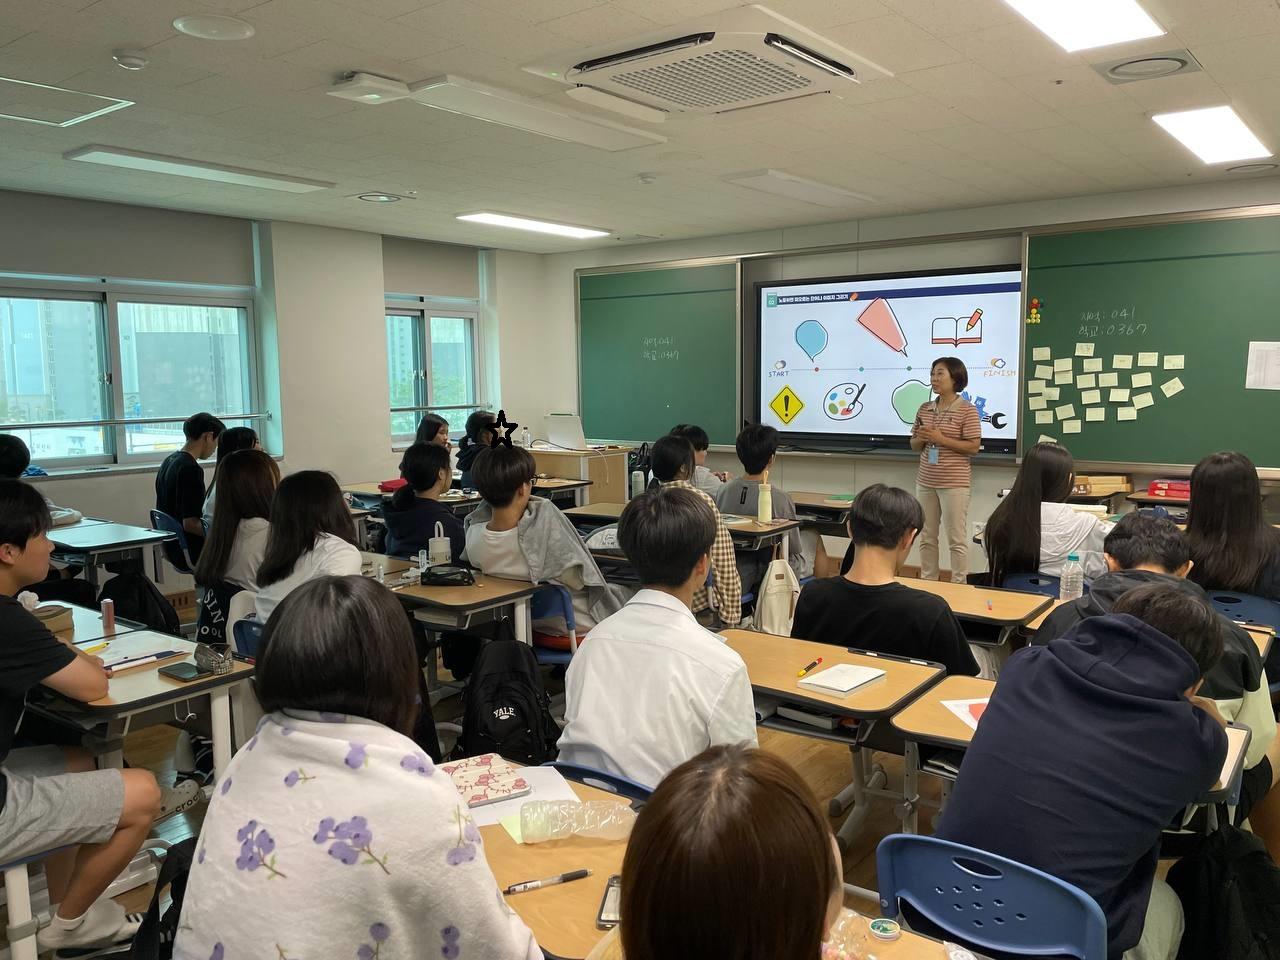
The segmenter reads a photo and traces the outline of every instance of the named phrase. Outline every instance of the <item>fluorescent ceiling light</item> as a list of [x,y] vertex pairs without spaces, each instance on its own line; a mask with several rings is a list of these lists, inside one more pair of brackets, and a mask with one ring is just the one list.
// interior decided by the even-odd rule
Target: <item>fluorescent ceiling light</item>
[[1152,119],[1194,153],[1206,164],[1258,159],[1272,156],[1272,152],[1267,149],[1230,106],[1214,107],[1153,115]]
[[1164,35],[1166,31],[1134,0],[1004,0],[1014,9],[1068,52],[1072,52]]
[[134,101],[86,93],[65,88],[0,76],[0,118],[62,128],[69,127],[133,105]]
[[768,169],[724,176],[724,180],[736,185],[825,207],[848,207],[851,201],[870,202],[875,199],[867,195],[795,176],[782,171]]
[[610,231],[601,229],[564,224],[493,212],[484,211],[457,215],[457,220],[530,231],[580,239],[584,239],[609,236]]
[[202,162],[99,145],[91,145],[64,154],[64,159],[81,161],[140,171],[166,174],[236,185],[264,188],[294,193],[304,193],[331,188],[334,183],[306,179],[236,167]]
[[667,142],[666,137],[535,100],[506,90],[451,75],[445,75],[410,86],[410,97],[422,104],[449,112],[516,128],[531,133],[611,151],[617,151]]

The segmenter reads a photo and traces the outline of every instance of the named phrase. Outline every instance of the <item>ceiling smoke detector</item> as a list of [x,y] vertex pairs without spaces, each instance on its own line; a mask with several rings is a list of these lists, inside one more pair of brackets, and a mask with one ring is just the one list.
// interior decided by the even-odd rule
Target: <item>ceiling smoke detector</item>
[[408,86],[400,81],[363,72],[352,72],[345,75],[342,80],[325,91],[328,95],[364,104],[379,105],[407,98],[410,93]]

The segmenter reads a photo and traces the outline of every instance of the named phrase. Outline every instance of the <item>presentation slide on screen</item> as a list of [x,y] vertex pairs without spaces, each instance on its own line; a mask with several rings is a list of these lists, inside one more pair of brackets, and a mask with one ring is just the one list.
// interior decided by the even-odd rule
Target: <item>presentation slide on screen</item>
[[970,373],[965,395],[979,410],[984,440],[1015,441],[1017,433],[1021,273],[1003,271],[768,285],[759,287],[761,419],[785,434],[853,438],[876,441],[899,440],[909,436],[918,408],[932,396],[929,384],[931,363],[940,356],[958,356]]

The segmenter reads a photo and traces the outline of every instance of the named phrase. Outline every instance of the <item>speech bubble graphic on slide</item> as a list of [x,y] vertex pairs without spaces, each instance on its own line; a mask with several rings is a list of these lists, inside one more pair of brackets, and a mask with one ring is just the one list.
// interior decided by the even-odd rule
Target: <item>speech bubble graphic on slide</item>
[[914,424],[915,418],[921,405],[928,401],[931,394],[930,386],[919,380],[913,379],[905,382],[893,390],[891,401],[896,414],[903,423],[909,425]]
[[828,342],[828,334],[824,326],[816,320],[808,319],[798,325],[795,332],[795,341],[812,361],[826,348]]
[[856,418],[864,408],[861,398],[867,384],[847,383],[840,383],[827,390],[823,399],[823,410],[828,418],[840,421]]

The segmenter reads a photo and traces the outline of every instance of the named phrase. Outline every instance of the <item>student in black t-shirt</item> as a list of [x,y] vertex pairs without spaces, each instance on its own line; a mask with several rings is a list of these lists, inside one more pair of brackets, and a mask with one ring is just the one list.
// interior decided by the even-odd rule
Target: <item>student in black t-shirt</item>
[[138,925],[128,920],[122,907],[102,895],[143,844],[160,808],[160,790],[148,770],[93,769],[93,756],[78,748],[40,747],[10,750],[31,688],[41,684],[72,700],[89,702],[107,695],[109,674],[99,658],[79,653],[71,644],[57,639],[15,598],[23,588],[46,577],[52,545],[47,536],[51,521],[44,499],[33,488],[16,480],[0,481],[0,796],[0,862],[7,862],[62,846],[79,845],[45,860],[50,900],[56,907],[54,918],[38,935],[40,950],[103,946],[130,938]]
[[193,563],[197,560],[204,540],[202,516],[205,493],[204,473],[198,461],[210,457],[216,451],[219,438],[225,428],[221,420],[211,414],[201,412],[184,421],[183,429],[186,442],[181,449],[170,454],[163,462],[156,476],[156,509],[178,520],[184,529]]
[[408,482],[396,492],[384,509],[384,519],[387,529],[386,550],[389,555],[410,557],[429,547],[428,541],[434,536],[437,524],[441,525],[441,532],[451,540],[451,559],[458,560],[465,548],[464,525],[448,508],[439,502],[440,495],[451,488],[452,474],[448,449],[437,444],[418,442],[406,449],[400,467],[401,477]]
[[849,531],[856,549],[850,569],[843,576],[812,581],[801,591],[790,635],[797,638],[927,660],[944,665],[949,674],[978,675],[979,669],[959,623],[943,598],[894,582],[924,521],[921,504],[908,492],[876,483],[857,494],[850,514]]

